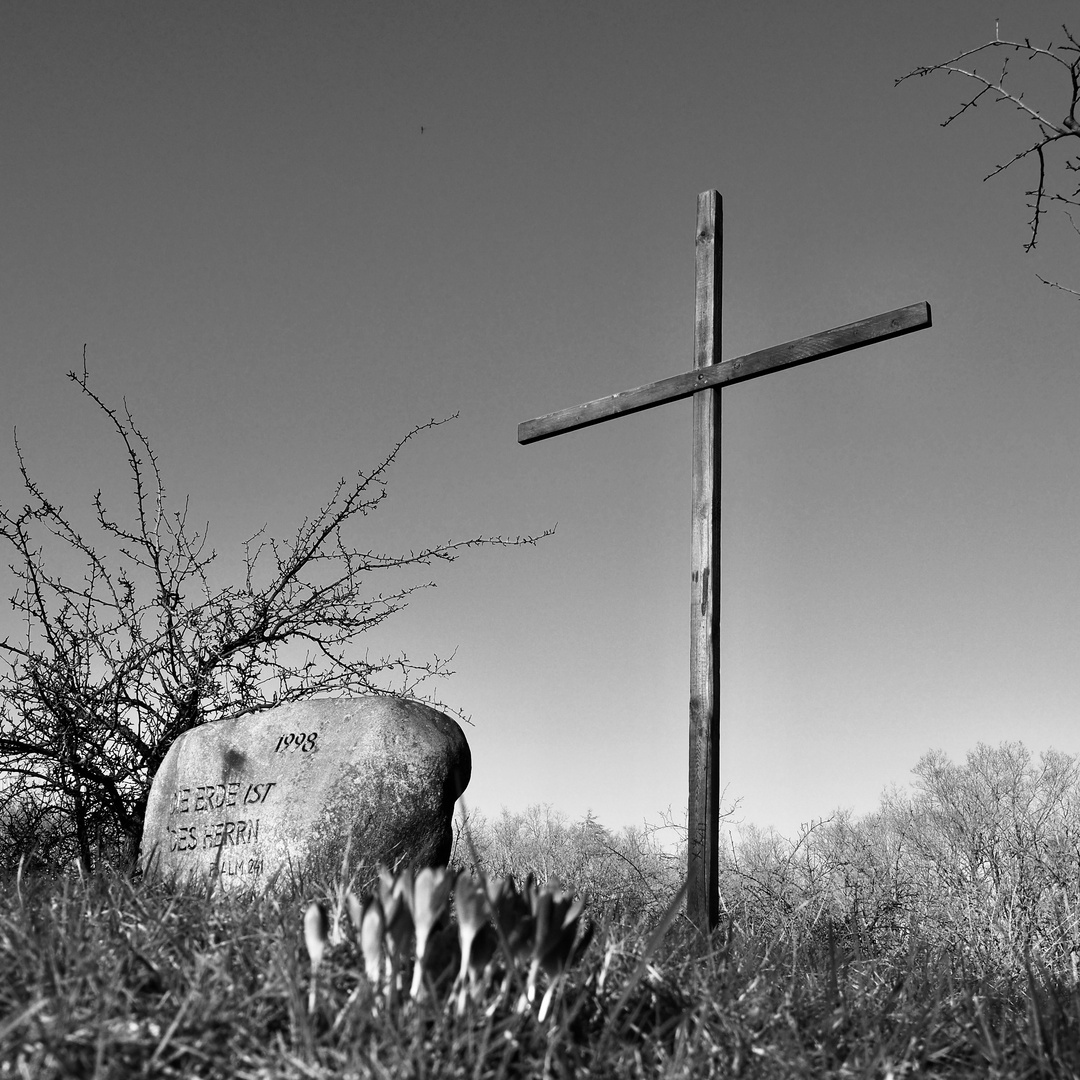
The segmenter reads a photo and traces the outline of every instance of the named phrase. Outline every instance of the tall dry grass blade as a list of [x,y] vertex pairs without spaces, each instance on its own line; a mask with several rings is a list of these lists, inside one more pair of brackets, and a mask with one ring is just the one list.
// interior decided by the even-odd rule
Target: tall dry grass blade
[[607,1025],[605,1029],[605,1039],[610,1032],[618,1015],[629,999],[634,989],[645,973],[651,956],[660,945],[674,921],[685,898],[689,882],[684,881],[662,916],[660,921],[650,937],[633,972],[627,981],[615,1005],[609,1012]]
[[17,1015],[0,1024],[0,1044],[8,1036],[24,1025],[49,1004],[47,999],[42,998],[30,1005]]
[[346,838],[340,871],[337,879],[334,883],[334,903],[329,934],[330,945],[337,947],[345,941],[345,935],[343,927],[347,913],[347,896],[351,891],[351,883],[347,878],[348,867],[353,836],[353,832],[351,828]]
[[25,854],[24,852],[19,859],[16,876],[16,895],[18,899],[20,910],[25,913],[25,904],[22,891],[22,885],[24,868]]
[[159,1042],[146,1067],[147,1072],[151,1073],[164,1051],[175,1034],[183,1018],[192,1002],[199,993],[194,987],[184,1000]]

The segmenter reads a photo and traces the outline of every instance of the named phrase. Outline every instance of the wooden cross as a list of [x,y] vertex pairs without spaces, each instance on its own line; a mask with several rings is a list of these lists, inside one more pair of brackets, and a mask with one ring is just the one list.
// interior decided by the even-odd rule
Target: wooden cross
[[716,927],[719,917],[719,842],[720,762],[719,753],[720,505],[721,387],[931,327],[930,305],[923,302],[719,363],[721,331],[722,199],[716,190],[698,196],[696,248],[696,312],[694,369],[690,372],[520,423],[517,440],[523,445],[693,395],[692,531],[687,916],[705,934]]

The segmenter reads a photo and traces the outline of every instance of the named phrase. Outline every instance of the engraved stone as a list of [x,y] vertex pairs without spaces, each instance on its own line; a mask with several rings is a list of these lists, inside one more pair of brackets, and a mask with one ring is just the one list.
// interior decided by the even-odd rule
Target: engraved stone
[[303,875],[336,875],[348,843],[350,868],[444,864],[451,853],[453,805],[471,778],[471,754],[464,733],[453,719],[417,702],[386,696],[314,699],[197,727],[176,738],[154,779],[144,822],[140,859],[145,872],[195,881],[217,878],[221,888],[286,888]]

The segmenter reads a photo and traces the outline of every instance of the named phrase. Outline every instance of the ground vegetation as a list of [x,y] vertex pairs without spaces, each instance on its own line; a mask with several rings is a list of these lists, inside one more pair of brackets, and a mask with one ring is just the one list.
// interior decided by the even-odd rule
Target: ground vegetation
[[[680,882],[663,850],[643,851],[641,833],[609,833],[591,818],[571,823],[544,807],[487,821],[477,816],[448,870],[381,886],[386,913],[396,888],[409,889],[416,918],[437,893],[458,919],[485,919],[470,910],[482,882],[521,872],[546,853],[550,870],[577,867],[597,892],[584,895],[569,882],[523,885],[520,895],[544,896],[574,924],[564,967],[536,971],[536,940],[558,938],[558,925],[527,940],[519,963],[490,944],[496,979],[456,996],[452,979],[426,986],[403,979],[396,998],[378,990],[381,968],[370,968],[370,938],[359,931],[375,900],[339,866],[278,897],[206,896],[110,873],[10,873],[0,894],[0,1076],[411,1077],[904,1077],[1080,1076],[1077,759],[1008,744],[977,747],[962,763],[933,752],[918,762],[910,788],[887,793],[875,813],[859,817],[840,812],[790,838],[745,826],[731,838],[722,878],[723,926],[707,941],[683,918]],[[356,920],[334,914],[353,885],[362,899]]]

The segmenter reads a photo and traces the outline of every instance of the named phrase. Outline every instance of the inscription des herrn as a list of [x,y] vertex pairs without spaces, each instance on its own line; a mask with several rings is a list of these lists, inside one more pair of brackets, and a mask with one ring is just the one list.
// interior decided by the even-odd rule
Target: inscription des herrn
[[468,781],[472,761],[464,735],[454,720],[419,703],[388,697],[312,699],[194,728],[177,738],[155,776],[146,810],[141,857],[144,872],[197,881],[217,880],[222,888],[288,888],[310,866],[339,865],[345,851],[366,865],[445,862],[452,840],[452,805]]
[[[243,798],[239,798],[241,783],[234,782],[178,789],[174,794],[173,814],[199,814],[238,807],[258,806],[265,801],[276,782],[247,784]],[[259,818],[233,819],[229,818],[204,825],[200,823],[166,826],[170,839],[170,851],[196,850],[200,845],[204,849],[253,843],[258,840]]]

